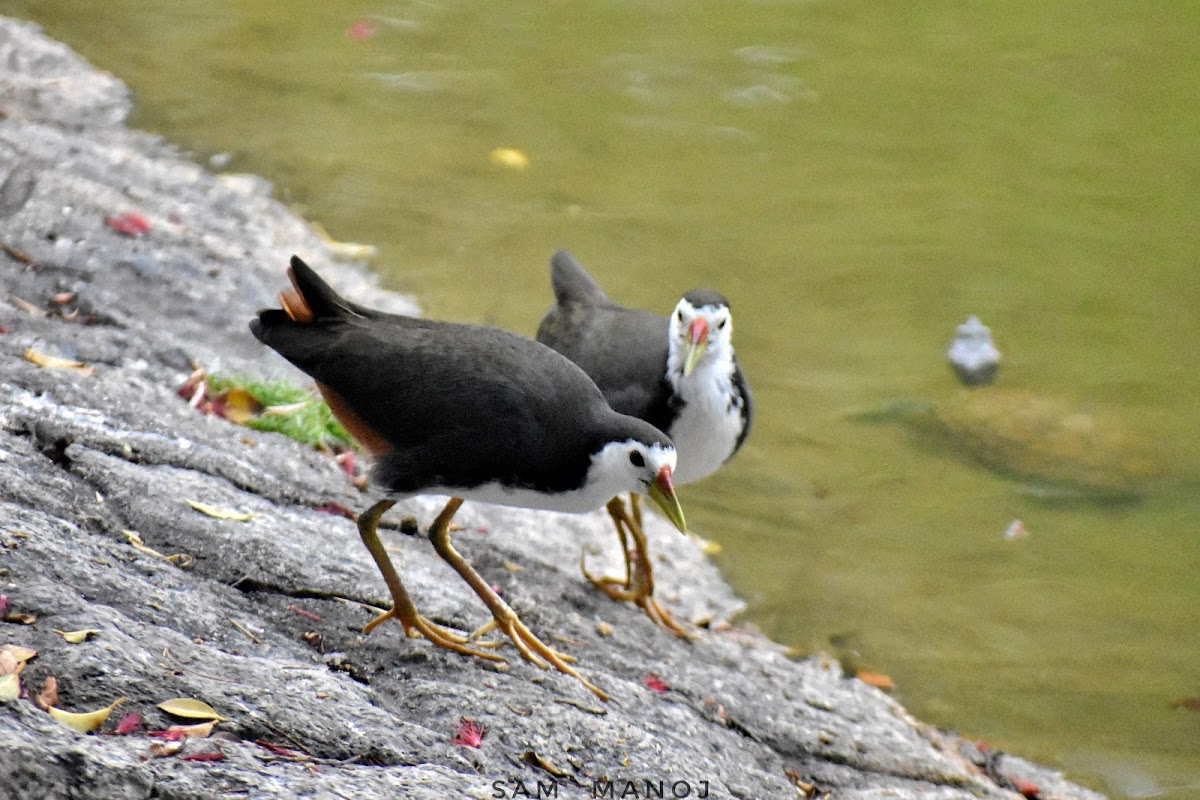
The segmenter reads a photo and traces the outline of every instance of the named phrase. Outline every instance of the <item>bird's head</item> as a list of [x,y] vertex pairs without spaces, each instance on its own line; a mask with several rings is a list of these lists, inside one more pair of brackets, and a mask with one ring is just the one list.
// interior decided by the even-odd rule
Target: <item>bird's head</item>
[[732,360],[732,318],[728,302],[721,294],[704,290],[695,290],[686,294],[677,304],[670,318],[669,329],[668,370],[673,379],[689,377],[697,368],[705,364]]
[[[626,491],[646,494],[656,503],[671,522],[683,533],[687,530],[686,521],[675,491],[673,476],[676,464],[676,450],[668,439],[650,425],[628,417],[630,423],[637,423],[638,433],[631,438],[607,443],[593,458],[593,477],[611,482],[615,490],[611,491],[612,496]],[[640,431],[643,427],[654,433],[648,435]]]

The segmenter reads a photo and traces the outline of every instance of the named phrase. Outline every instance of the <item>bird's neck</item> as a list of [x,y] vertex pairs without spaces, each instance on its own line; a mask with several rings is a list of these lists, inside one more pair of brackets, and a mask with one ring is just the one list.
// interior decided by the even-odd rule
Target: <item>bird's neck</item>
[[686,403],[712,404],[727,405],[729,396],[733,391],[733,378],[735,367],[732,349],[722,348],[705,354],[689,375],[683,376],[683,354],[676,349],[669,353],[666,378],[676,396]]

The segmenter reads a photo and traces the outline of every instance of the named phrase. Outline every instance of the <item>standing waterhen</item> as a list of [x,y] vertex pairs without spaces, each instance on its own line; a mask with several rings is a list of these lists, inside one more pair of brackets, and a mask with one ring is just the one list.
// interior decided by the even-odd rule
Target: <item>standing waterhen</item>
[[[560,250],[551,258],[551,279],[556,301],[539,326],[537,338],[581,366],[596,383],[614,410],[641,418],[668,434],[678,451],[675,483],[688,483],[710,475],[741,447],[751,427],[752,397],[732,348],[732,319],[727,299],[715,292],[695,289],[682,296],[669,318],[647,311],[627,308],[611,301],[587,271],[568,252]],[[626,578],[584,576],[614,599],[634,601],[653,621],[682,636],[687,634],[653,598],[653,581],[636,493],[631,493],[632,520],[618,496],[606,505],[614,521],[625,558]],[[634,544],[632,568],[626,528]]]
[[490,660],[504,660],[470,646],[474,639],[434,624],[418,613],[376,533],[378,518],[400,498],[425,493],[451,496],[428,533],[438,555],[459,573],[491,611],[494,620],[483,628],[500,628],[528,661],[545,668],[548,664],[577,679],[603,699],[607,695],[572,669],[569,659],[541,642],[451,544],[448,524],[464,499],[537,509],[574,512],[596,510],[617,492],[647,491],[680,530],[687,530],[671,481],[677,457],[670,439],[645,421],[614,412],[584,371],[551,349],[532,340],[487,327],[425,320],[367,309],[341,298],[305,263],[293,255],[288,273],[295,289],[280,293],[282,309],[264,310],[250,324],[253,335],[314,378],[335,416],[375,458],[371,480],[389,495],[358,517],[358,530],[392,595],[394,607],[364,627],[367,633],[387,618],[398,618],[409,636],[421,635],[443,648]]

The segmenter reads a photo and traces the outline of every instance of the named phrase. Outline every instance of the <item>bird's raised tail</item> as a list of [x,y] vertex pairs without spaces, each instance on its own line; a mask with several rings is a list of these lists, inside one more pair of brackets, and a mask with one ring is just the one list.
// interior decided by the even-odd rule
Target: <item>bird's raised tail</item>
[[287,274],[294,288],[279,293],[279,300],[282,308],[289,318],[294,321],[304,323],[319,319],[350,315],[363,316],[356,305],[346,300],[334,291],[316,272],[297,256],[293,254]]
[[558,250],[551,259],[551,281],[557,304],[571,303],[596,304],[609,302],[606,294],[579,262],[565,250]]

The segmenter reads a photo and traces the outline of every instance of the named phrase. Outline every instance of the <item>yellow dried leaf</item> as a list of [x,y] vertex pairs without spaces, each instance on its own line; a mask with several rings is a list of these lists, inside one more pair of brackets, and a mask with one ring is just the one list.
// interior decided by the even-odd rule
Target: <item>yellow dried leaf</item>
[[30,648],[16,645],[7,644],[0,647],[0,674],[13,670],[6,670],[4,666],[9,661],[5,656],[11,657],[15,665],[19,665],[33,658],[37,655],[37,651]]
[[187,504],[197,511],[213,518],[243,522],[255,518],[258,514],[243,512],[239,512],[191,500],[184,500]]
[[492,151],[490,155],[490,159],[494,165],[515,169],[523,169],[529,166],[530,161],[527,155],[520,150],[515,148],[497,148]]
[[190,725],[176,725],[170,726],[168,730],[182,732],[185,738],[207,738],[212,732],[213,728],[217,722],[217,718],[207,722]]
[[228,720],[221,716],[213,708],[203,701],[185,698],[175,698],[158,704],[158,708],[172,715],[185,718],[213,720],[219,722]]
[[236,424],[244,425],[262,410],[262,404],[251,395],[244,387],[233,386],[223,396],[225,418]]
[[99,728],[106,720],[110,714],[125,698],[121,697],[105,708],[85,713],[77,713],[67,712],[57,708],[50,708],[49,713],[55,720],[81,733],[89,733]]
[[54,628],[53,632],[62,636],[67,643],[77,644],[83,642],[91,635],[98,634],[102,631],[95,629],[85,629],[67,632],[62,631]]
[[352,259],[371,259],[377,254],[377,249],[374,245],[360,243],[339,241],[334,239],[320,223],[314,221],[309,224],[328,248],[337,256]]
[[37,351],[32,348],[27,348],[23,354],[25,359],[43,368],[56,369],[68,369],[86,375],[94,374],[94,369],[81,362],[45,354]]
[[14,700],[19,698],[21,688],[18,674],[13,673],[0,675],[0,701]]

